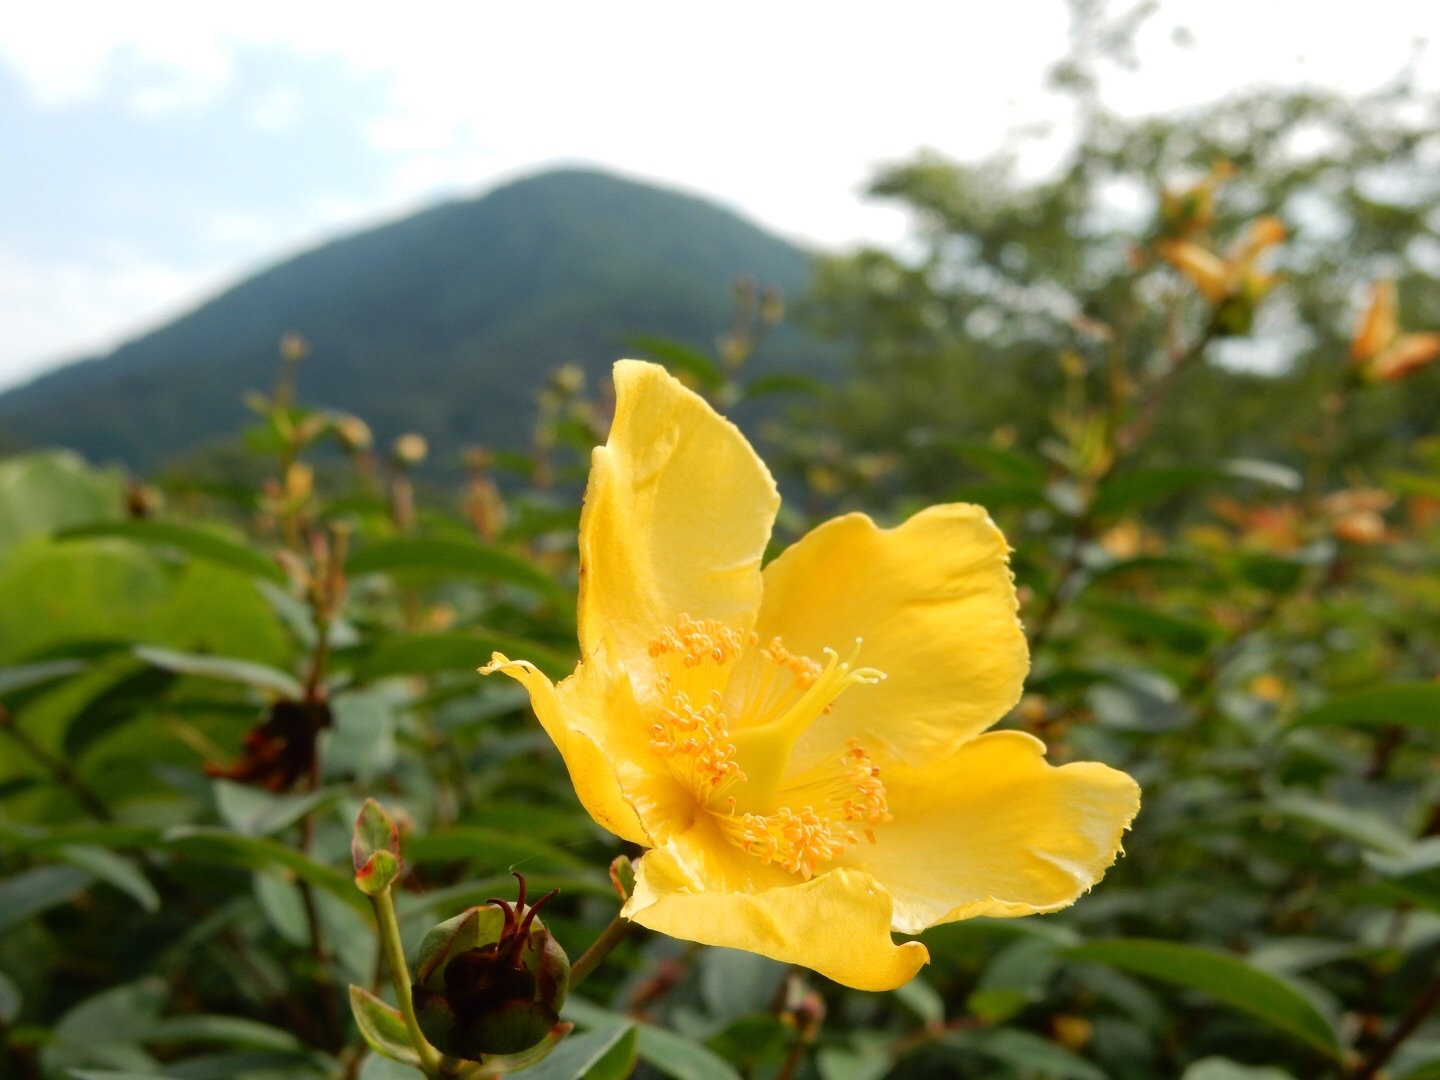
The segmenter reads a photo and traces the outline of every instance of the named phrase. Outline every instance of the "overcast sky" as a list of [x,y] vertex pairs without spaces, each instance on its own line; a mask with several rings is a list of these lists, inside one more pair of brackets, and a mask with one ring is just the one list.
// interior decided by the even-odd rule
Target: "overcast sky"
[[[1045,71],[1065,50],[1069,27],[1063,0],[826,2],[579,2],[412,4],[407,8],[349,3],[111,3],[50,1],[13,7],[0,21],[0,389],[65,361],[100,352],[179,313],[273,261],[328,238],[551,165],[587,163],[701,193],[790,238],[825,247],[899,239],[904,222],[861,196],[873,168],[928,146],[967,160],[987,155],[1020,125],[1064,121],[1064,102],[1045,91]],[[1129,112],[1184,108],[1252,83],[1317,84],[1357,93],[1383,83],[1413,57],[1416,41],[1440,29],[1435,0],[1368,0],[1363,5],[1244,0],[1165,0],[1140,37],[1142,70],[1109,77],[1107,99]],[[1422,85],[1440,86],[1440,65],[1433,47],[1419,61]]]

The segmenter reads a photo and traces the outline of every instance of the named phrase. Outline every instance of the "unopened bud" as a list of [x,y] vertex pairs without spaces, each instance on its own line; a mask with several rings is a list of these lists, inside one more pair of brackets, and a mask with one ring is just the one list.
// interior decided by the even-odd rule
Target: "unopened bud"
[[569,985],[569,959],[535,914],[556,892],[552,892],[526,908],[524,876],[516,874],[521,886],[514,906],[495,898],[431,929],[421,944],[412,998],[420,1026],[427,1039],[441,1051],[471,1060],[480,1060],[482,1055],[513,1055],[540,1044],[558,1023]]
[[351,453],[368,451],[373,445],[373,434],[368,425],[358,417],[347,415],[333,417],[333,429],[344,448]]
[[294,363],[304,359],[310,354],[310,345],[304,337],[297,333],[289,332],[282,335],[279,348],[281,357],[284,361]]
[[401,436],[394,441],[392,448],[393,457],[398,464],[408,467],[414,467],[423,462],[428,453],[428,443],[424,437],[416,433],[410,433]]

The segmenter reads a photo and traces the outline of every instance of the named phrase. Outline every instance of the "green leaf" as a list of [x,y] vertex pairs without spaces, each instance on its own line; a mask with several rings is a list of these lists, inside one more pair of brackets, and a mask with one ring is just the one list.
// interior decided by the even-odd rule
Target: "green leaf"
[[221,818],[237,832],[243,835],[257,837],[272,835],[290,826],[312,811],[338,801],[346,792],[337,787],[295,794],[278,794],[224,779],[215,779],[213,785],[216,806]]
[[78,896],[93,880],[92,874],[73,866],[39,866],[0,880],[0,931],[16,925],[53,907],[69,902]]
[[685,344],[656,336],[642,335],[630,337],[630,343],[643,354],[642,358],[651,358],[661,363],[672,372],[691,375],[706,392],[714,392],[724,384],[724,375],[712,359],[702,352]]
[[[105,681],[102,672],[96,681],[101,683],[73,716],[65,729],[62,747],[67,758],[78,761],[92,744],[153,708],[176,681],[176,676],[171,672],[149,667],[132,667],[127,660],[125,669],[120,674]],[[92,685],[87,678],[86,687]]]
[[221,1015],[192,1014],[157,1020],[135,1033],[136,1040],[144,1042],[213,1043],[245,1046],[268,1050],[298,1052],[306,1050],[305,1044],[288,1032],[250,1019]]
[[945,1002],[938,992],[922,978],[918,976],[893,991],[896,998],[925,1024],[932,1025],[942,1023],[945,1015]]
[[152,913],[160,909],[160,898],[154,887],[139,868],[131,861],[103,847],[87,845],[66,845],[58,850],[59,857],[130,896],[146,912]]
[[1197,485],[1213,482],[1224,477],[1224,473],[1217,469],[1204,466],[1174,466],[1158,468],[1142,469],[1115,475],[1100,488],[1091,505],[1091,513],[1097,516],[1117,514],[1137,506],[1158,501]]
[[1394,824],[1376,812],[1334,801],[1300,794],[1284,794],[1271,797],[1255,808],[1259,813],[1272,813],[1313,824],[1362,846],[1390,854],[1400,854],[1410,845],[1410,838]]
[[541,1061],[524,1069],[522,1075],[528,1080],[625,1080],[634,1070],[637,1053],[637,1029],[629,1024],[610,1028],[605,1028],[567,1037]]
[[1294,1080],[1291,1074],[1279,1068],[1243,1065],[1227,1058],[1212,1056],[1193,1062],[1182,1075],[1181,1080]]
[[412,1043],[404,1020],[400,1012],[363,988],[351,984],[349,991],[352,1010],[362,1036],[367,1044],[374,1052],[394,1061],[418,1067],[421,1059]]
[[426,675],[452,671],[474,672],[489,661],[492,653],[498,651],[514,659],[528,660],[552,678],[562,678],[575,668],[574,660],[545,646],[515,637],[485,632],[473,633],[456,631],[437,634],[417,634],[394,638],[382,643],[360,657],[354,668],[356,679],[365,682],[397,676]]
[[551,599],[564,597],[564,591],[550,576],[521,557],[498,548],[484,545],[474,541],[450,538],[401,537],[367,544],[354,552],[347,561],[346,572],[351,577],[372,573],[381,573],[427,577],[464,577],[503,582],[529,590]]
[[337,898],[367,919],[372,915],[369,901],[355,890],[350,874],[317,862],[298,851],[265,837],[240,835],[227,829],[184,825],[171,828],[163,834],[164,847],[193,859],[235,866],[254,871],[267,871],[277,866],[287,869]]
[[[638,1022],[638,1054],[641,1059],[658,1071],[677,1080],[740,1080],[739,1074],[725,1061],[700,1044],[665,1029]],[[611,1013],[581,998],[572,997],[567,1000],[562,1015],[583,1027],[599,1030],[613,1029],[634,1023],[628,1018]]]
[[1238,957],[1211,949],[1170,942],[1137,938],[1093,941],[1064,951],[1067,958],[1101,963],[1208,994],[1281,1030],[1334,1057],[1340,1050],[1334,1028],[1303,992],[1281,977],[1260,970]]
[[0,462],[0,554],[27,536],[50,534],[63,528],[119,517],[123,514],[123,477],[118,471],[102,472],[90,469],[78,455],[67,451],[23,454]]
[[1208,622],[1173,615],[1146,607],[1113,601],[1090,600],[1084,604],[1084,609],[1102,619],[1117,631],[1130,638],[1160,645],[1177,652],[1192,654],[1203,652],[1220,634],[1219,628]]
[[12,1025],[19,1015],[23,1003],[19,988],[9,976],[0,970],[0,1025],[7,1026]]
[[741,389],[740,400],[747,401],[778,394],[795,393],[818,397],[824,394],[827,388],[825,383],[818,379],[804,375],[783,373],[757,377],[746,382]]
[[997,477],[1011,480],[1036,488],[1043,486],[1048,472],[1043,463],[1029,456],[986,443],[944,440],[932,442],[928,440],[919,440],[912,443],[921,447],[935,445],[951,451],[962,460]]
[[469,862],[493,871],[511,868],[521,869],[534,865],[535,869],[564,870],[582,870],[588,868],[588,862],[559,847],[527,835],[522,817],[511,831],[469,826],[454,826],[442,831],[415,836],[409,843],[408,857],[414,864],[460,861]]
[[1296,726],[1342,725],[1364,727],[1397,725],[1440,730],[1440,683],[1422,682],[1405,682],[1391,684],[1333,700],[1302,714],[1295,722]]
[[1101,487],[1091,505],[1091,513],[1097,516],[1107,516],[1164,499],[1199,485],[1238,479],[1248,480],[1291,491],[1299,490],[1303,480],[1294,470],[1274,463],[1249,459],[1234,459],[1218,466],[1188,465],[1141,469],[1115,475]]
[[1241,557],[1239,564],[1241,575],[1249,583],[1267,591],[1278,594],[1288,593],[1298,586],[1308,565],[1300,560],[1260,554],[1246,554]]
[[76,659],[61,659],[13,666],[0,670],[0,696],[47,683],[57,681],[87,669],[89,665],[84,661]]
[[213,532],[172,522],[150,521],[115,521],[82,526],[59,533],[55,539],[64,541],[94,538],[121,538],[141,544],[176,549],[196,559],[280,584],[286,580],[283,572],[273,560],[262,552],[225,538]]
[[293,699],[303,697],[303,688],[293,676],[265,664],[236,658],[186,653],[141,645],[134,650],[135,656],[151,666],[174,673],[231,682],[237,682]]
[[993,1030],[954,1033],[941,1040],[948,1045],[964,1047],[1012,1065],[1024,1075],[1039,1074],[1055,1080],[1106,1080],[1105,1072],[1061,1045],[1028,1032],[1013,1028],[998,1028]]

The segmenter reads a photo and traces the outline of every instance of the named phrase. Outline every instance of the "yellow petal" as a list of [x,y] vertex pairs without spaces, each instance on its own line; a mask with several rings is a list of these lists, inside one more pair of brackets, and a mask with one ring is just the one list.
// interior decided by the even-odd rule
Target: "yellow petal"
[[895,928],[912,934],[935,924],[981,915],[1012,916],[1057,910],[1070,904],[1101,878],[1121,850],[1121,835],[1139,810],[1139,786],[1126,774],[1090,761],[1053,767],[1044,760],[1045,745],[1025,733],[1006,731],[984,734],[950,756],[919,764],[888,766],[882,772],[893,820],[875,828],[876,844],[861,843],[837,860],[871,875],[895,898]]
[[531,664],[496,653],[481,673],[504,672],[527,688],[535,714],[561,754],[580,801],[597,823],[622,838],[648,847],[667,834],[678,810],[693,807],[693,798],[673,781],[665,767],[656,761],[625,679],[610,678],[585,663],[557,686]]
[[806,967],[849,987],[875,991],[892,989],[909,981],[929,958],[927,949],[917,941],[896,945],[890,936],[891,899],[868,875],[850,870],[835,870],[804,882],[751,893],[706,890],[705,883],[691,876],[668,849],[651,850],[638,862],[635,891],[622,912],[625,917],[664,934],[710,945],[742,949]]
[[1397,317],[1398,307],[1398,297],[1394,280],[1380,279],[1373,284],[1369,304],[1358,326],[1351,344],[1351,359],[1361,364],[1375,357],[1395,340],[1399,333]]
[[657,365],[625,360],[615,364],[616,413],[607,446],[595,449],[580,529],[579,633],[582,656],[588,659],[602,651],[623,663],[636,679],[650,667],[645,648],[652,637],[682,614],[719,620],[742,630],[751,627],[761,594],[760,563],[780,500],[772,477],[737,428]]
[[757,627],[762,642],[779,635],[790,652],[821,659],[824,646],[847,656],[857,638],[865,639],[856,663],[885,672],[883,683],[851,687],[803,735],[792,759],[792,772],[830,756],[852,735],[873,753],[883,748],[886,757],[914,761],[945,755],[1001,718],[1018,700],[1029,661],[1003,536],[980,507],[957,504],[928,508],[894,529],[880,529],[866,515],[852,514],[823,523],[776,559],[765,571],[765,594]]

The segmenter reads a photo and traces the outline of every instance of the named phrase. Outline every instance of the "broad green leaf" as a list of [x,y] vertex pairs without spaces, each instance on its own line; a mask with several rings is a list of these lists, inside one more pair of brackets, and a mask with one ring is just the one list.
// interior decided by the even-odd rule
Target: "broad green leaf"
[[520,1075],[530,1080],[626,1080],[634,1070],[637,1051],[637,1029],[632,1025],[623,1025],[566,1037],[549,1054],[536,1064],[526,1067]]
[[917,976],[905,984],[893,991],[896,998],[925,1024],[930,1025],[941,1023],[945,1015],[945,1002],[938,992],[921,977]]
[[1244,1065],[1227,1058],[1213,1056],[1202,1059],[1191,1064],[1184,1073],[1180,1080],[1294,1080],[1291,1074],[1282,1069],[1272,1067]]
[[818,1049],[816,1056],[816,1064],[822,1080],[879,1080],[889,1074],[894,1066],[894,1060],[890,1055],[878,1049],[868,1052],[864,1052],[829,1046]]
[[74,659],[61,659],[13,666],[0,670],[0,698],[16,691],[59,680],[87,669],[88,665],[85,661]]
[[303,896],[297,884],[287,875],[276,872],[257,872],[252,875],[252,887],[259,908],[272,928],[284,939],[294,945],[306,946],[310,943],[311,937]]
[[78,761],[90,746],[120,727],[137,719],[143,714],[153,710],[177,679],[172,672],[150,667],[137,667],[127,661],[118,671],[113,664],[96,669],[94,680],[85,680],[82,688],[92,690],[87,701],[76,711],[65,728],[62,745],[66,758]]
[[[658,1071],[677,1080],[739,1080],[739,1075],[728,1063],[700,1044],[662,1028],[639,1022],[638,1052],[641,1059]],[[571,997],[566,1002],[562,1015],[583,1027],[599,1030],[613,1030],[635,1022],[627,1018],[611,1013],[581,998]]]
[[1274,795],[1255,807],[1257,812],[1278,814],[1285,817],[1311,823],[1368,848],[1388,854],[1399,854],[1409,847],[1411,840],[1400,828],[1375,811],[1297,793]]
[[27,536],[50,534],[63,528],[122,517],[123,512],[123,476],[117,471],[99,471],[89,468],[79,456],[67,451],[20,455],[0,462],[0,555]]
[[740,400],[747,401],[778,394],[795,393],[818,397],[824,394],[827,388],[823,381],[806,375],[777,373],[748,380],[741,388]]
[[1284,978],[1260,970],[1239,957],[1211,949],[1165,941],[1130,938],[1094,941],[1066,950],[1064,955],[1071,959],[1097,962],[1208,994],[1306,1042],[1329,1055],[1338,1055],[1339,1047],[1334,1028],[1303,992]]
[[1038,487],[1044,484],[1047,474],[1046,466],[1035,458],[987,443],[944,440],[930,441],[922,440],[912,443],[922,447],[934,446],[941,447],[952,452],[962,460],[995,476]]
[[103,847],[88,845],[65,845],[56,852],[60,858],[130,896],[144,911],[152,913],[160,909],[160,898],[154,887],[135,863]]
[[94,879],[90,873],[74,866],[52,866],[36,867],[0,880],[0,932],[54,907],[69,902],[79,895]]
[[174,548],[194,558],[279,584],[284,583],[285,575],[273,559],[255,549],[225,538],[214,532],[172,522],[142,520],[99,523],[69,529],[57,535],[58,541],[94,538],[120,538],[147,545]]
[[1172,615],[1152,608],[1115,601],[1090,600],[1083,605],[1085,611],[1103,620],[1117,631],[1133,639],[1163,646],[1178,652],[1193,654],[1203,652],[1220,634],[1219,628],[1209,622]]
[[222,819],[238,833],[248,836],[269,836],[290,826],[312,811],[332,804],[344,796],[344,790],[338,787],[293,794],[277,794],[258,788],[223,779],[215,779],[213,785],[216,807]]
[[1239,479],[1251,481],[1291,491],[1299,490],[1303,479],[1292,469],[1278,464],[1250,459],[1233,459],[1218,466],[1186,465],[1140,469],[1115,475],[1102,486],[1091,505],[1091,512],[1098,516],[1107,516],[1167,498],[1196,486]]
[[1279,594],[1288,593],[1298,586],[1307,568],[1307,563],[1301,560],[1270,555],[1247,553],[1239,559],[1240,574],[1251,584],[1270,592]]
[[1113,475],[1098,491],[1091,505],[1091,513],[1097,516],[1107,516],[1158,501],[1198,485],[1215,482],[1224,478],[1226,473],[1218,469],[1205,466],[1173,466],[1143,469]]
[[[764,1011],[773,1002],[786,973],[786,966],[768,958],[757,954],[729,948],[707,948],[699,956],[699,989],[710,1017],[719,1022],[729,1022],[746,1015]],[[633,891],[634,872],[622,855],[616,860],[621,864],[617,871],[628,876],[628,891]]]
[[324,777],[328,780],[354,777],[365,784],[393,770],[397,754],[396,734],[397,720],[395,704],[382,694],[363,691],[346,691],[331,698],[332,726],[320,732],[320,757]]
[[285,868],[334,896],[367,918],[371,915],[370,902],[355,889],[350,874],[317,862],[298,851],[265,837],[245,836],[226,829],[195,826],[177,826],[165,831],[164,848],[199,861],[231,865],[254,871],[264,871],[276,866]]
[[446,538],[401,537],[370,543],[358,548],[347,560],[346,573],[352,577],[373,573],[416,575],[428,578],[463,577],[508,583],[553,599],[563,596],[563,590],[549,575],[521,557],[500,549],[469,540]]
[[0,1026],[11,1026],[19,1015],[23,1003],[19,988],[9,976],[0,970]]
[[417,634],[389,639],[360,656],[355,665],[355,677],[362,682],[398,676],[437,674],[449,671],[473,672],[490,661],[492,652],[499,651],[514,659],[526,659],[553,678],[562,678],[574,670],[574,660],[545,646],[510,636],[485,632],[474,633],[454,631],[437,634]]
[[148,1042],[217,1043],[280,1051],[304,1051],[305,1045],[291,1033],[256,1021],[240,1017],[220,1015],[191,1014],[171,1017],[148,1024],[134,1035],[137,1041]]
[[235,658],[185,653],[167,649],[142,646],[134,650],[136,657],[157,668],[178,674],[240,683],[271,692],[287,698],[298,699],[303,695],[303,688],[293,676],[268,665],[249,660]]
[[657,336],[641,335],[630,338],[630,343],[644,354],[641,358],[651,358],[661,363],[673,373],[690,375],[705,391],[713,393],[724,384],[724,375],[714,361],[704,353],[688,345]]
[[1042,997],[1047,983],[1059,963],[1059,945],[1041,938],[1022,938],[1004,947],[987,966],[978,984],[966,1000],[966,1010],[990,1022],[1002,1022]]
[[1298,726],[1342,725],[1365,727],[1396,725],[1440,730],[1440,683],[1426,682],[1401,682],[1387,685],[1332,700],[1301,715],[1294,723]]
[[589,863],[554,845],[528,835],[522,817],[509,831],[472,826],[453,826],[440,831],[417,835],[408,842],[407,859],[416,864],[440,862],[465,861],[496,870],[512,867],[522,869],[533,863],[539,868],[585,869]]
[[1059,1044],[1020,1029],[1003,1027],[988,1030],[954,1033],[943,1037],[943,1043],[973,1050],[1011,1065],[1023,1075],[1039,1074],[1053,1080],[1106,1080],[1106,1075],[1101,1069]]
[[404,1020],[400,1012],[363,988],[351,984],[349,991],[351,1008],[362,1036],[372,1051],[389,1059],[418,1067],[420,1059],[411,1040]]

